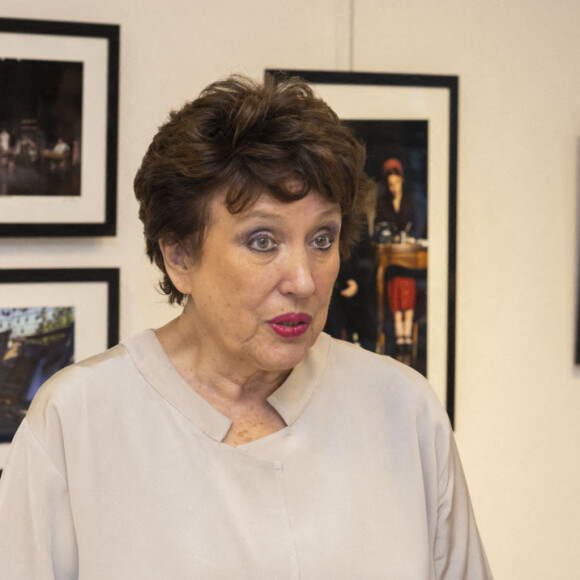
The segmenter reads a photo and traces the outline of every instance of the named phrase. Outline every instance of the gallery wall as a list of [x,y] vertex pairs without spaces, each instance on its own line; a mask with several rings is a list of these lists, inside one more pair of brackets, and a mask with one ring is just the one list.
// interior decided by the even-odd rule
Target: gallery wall
[[456,418],[456,434],[480,528],[496,578],[510,580],[544,580],[548,578],[578,578],[576,550],[580,536],[580,452],[580,374],[573,363],[577,291],[577,252],[580,131],[580,4],[572,0],[558,0],[548,3],[520,0],[488,1],[366,0],[222,0],[210,3],[193,0],[86,2],[68,0],[4,0],[0,16],[121,24],[121,65],[118,200],[119,223],[117,237],[90,239],[0,239],[0,268],[77,267],[121,267],[121,338],[164,323],[176,314],[155,290],[157,274],[144,258],[131,181],[149,141],[170,108],[179,106],[210,82],[231,72],[242,72],[261,79],[265,68],[280,68],[444,74],[460,76]]

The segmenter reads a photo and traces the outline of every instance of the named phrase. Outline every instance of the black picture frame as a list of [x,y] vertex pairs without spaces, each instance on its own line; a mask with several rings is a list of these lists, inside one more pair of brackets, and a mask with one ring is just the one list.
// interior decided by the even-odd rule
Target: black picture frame
[[[326,101],[344,123],[350,126],[364,142],[367,134],[377,156],[392,148],[398,156],[413,153],[413,166],[416,179],[420,182],[421,174],[425,187],[425,202],[428,209],[428,233],[425,240],[424,263],[417,267],[420,274],[412,273],[416,277],[420,277],[423,266],[426,292],[425,355],[424,368],[419,369],[430,381],[447,411],[453,425],[455,417],[455,346],[456,340],[457,212],[458,124],[459,78],[452,75],[436,75],[284,69],[266,69],[265,75],[273,75],[278,81],[296,75],[311,85],[316,95]],[[381,177],[378,166],[374,169],[367,164],[367,172],[378,181]],[[374,136],[392,134],[388,147]],[[408,144],[394,147],[397,134]],[[371,229],[372,242],[378,249],[377,232]],[[383,351],[385,344],[377,341],[377,351]],[[377,335],[384,332],[384,325],[379,324]],[[376,275],[370,284],[375,285],[381,277]],[[422,135],[424,126],[420,123],[426,123],[427,136]],[[422,173],[421,163],[426,163]],[[369,146],[366,142],[369,159]]]
[[[117,171],[120,26],[111,24],[0,18],[0,73],[4,78],[0,101],[0,122],[11,139],[6,153],[0,140],[0,237],[116,236],[117,206]],[[56,143],[62,136],[64,151],[58,149]]]
[[39,386],[53,374],[65,366],[101,352],[119,342],[119,291],[120,271],[116,268],[87,268],[83,269],[0,269],[0,443],[10,443],[15,431]]

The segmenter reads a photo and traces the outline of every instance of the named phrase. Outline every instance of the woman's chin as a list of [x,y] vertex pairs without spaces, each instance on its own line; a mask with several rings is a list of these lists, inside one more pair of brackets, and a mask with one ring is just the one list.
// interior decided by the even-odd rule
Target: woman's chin
[[305,357],[308,351],[315,341],[318,335],[312,336],[309,332],[309,336],[304,335],[296,339],[283,339],[278,341],[268,349],[267,353],[263,353],[263,365],[270,370],[286,371],[290,370],[300,363]]

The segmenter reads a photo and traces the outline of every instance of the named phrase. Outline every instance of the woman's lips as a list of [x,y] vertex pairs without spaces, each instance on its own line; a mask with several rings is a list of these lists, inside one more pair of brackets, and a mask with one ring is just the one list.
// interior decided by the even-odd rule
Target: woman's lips
[[269,320],[268,323],[273,330],[280,336],[287,338],[294,338],[303,334],[308,328],[311,322],[312,318],[310,315],[303,313],[286,313]]

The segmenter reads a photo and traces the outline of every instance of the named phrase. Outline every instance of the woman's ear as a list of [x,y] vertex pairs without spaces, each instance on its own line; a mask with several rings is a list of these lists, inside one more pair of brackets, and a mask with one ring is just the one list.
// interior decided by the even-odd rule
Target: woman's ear
[[190,289],[191,282],[190,278],[192,267],[191,259],[181,243],[170,242],[165,239],[160,239],[158,242],[160,250],[163,256],[165,269],[175,288],[185,295],[190,294]]

